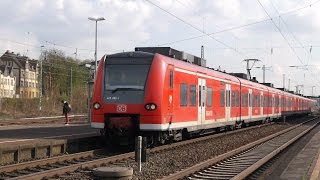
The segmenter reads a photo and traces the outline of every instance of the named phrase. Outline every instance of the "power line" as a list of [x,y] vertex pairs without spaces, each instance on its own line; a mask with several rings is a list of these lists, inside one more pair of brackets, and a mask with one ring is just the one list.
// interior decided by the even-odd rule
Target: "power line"
[[295,35],[292,31],[290,31],[289,27],[284,20],[280,15],[279,11],[277,9],[274,5],[272,1],[273,0],[269,0],[272,6],[276,11],[279,16],[280,20],[282,20],[284,24],[289,32],[293,37],[300,45],[300,46],[306,50],[306,51],[308,55],[308,49],[307,51],[301,42]]
[[[179,0],[177,0],[175,1],[182,5],[189,10],[191,10],[189,9],[194,7],[189,6],[189,7],[183,3]],[[196,13],[195,12],[192,8],[192,13],[197,16],[201,18],[206,18],[204,16],[202,17],[200,16]],[[239,40],[239,38],[232,33],[230,34],[235,38]],[[215,24],[213,25],[221,29],[221,27]],[[203,33],[204,31],[204,26],[203,28]]]
[[310,6],[310,8],[314,5],[320,2],[320,0],[318,0],[308,5],[298,8],[297,8],[293,10],[291,10],[281,14],[281,16],[282,16],[294,13],[298,11],[302,10],[306,8],[309,8]]
[[[250,23],[234,27],[218,31],[202,35],[196,36],[191,37],[179,40],[166,43],[160,44],[158,45],[161,46],[162,46],[176,43],[190,40],[199,38],[207,36],[210,36],[211,38],[211,35],[222,33],[233,30],[238,29],[249,26],[257,24],[268,21],[272,20],[269,18],[270,19],[265,19],[263,20]],[[227,48],[230,49],[230,47]]]
[[266,10],[265,8],[260,1],[261,0],[257,0],[262,8],[263,8],[264,11],[271,20],[273,24],[279,32],[281,35],[285,40],[288,45],[297,57],[299,61],[303,64],[304,64],[301,59],[297,54],[293,47],[291,45],[288,40],[284,35],[280,29],[276,24],[269,14]]
[[[238,26],[230,28],[215,32],[203,35],[195,36],[183,39],[170,42],[166,43],[160,44],[157,46],[162,46],[172,44],[181,42],[195,39],[210,35],[212,35],[229,31],[245,27],[253,25],[264,22],[271,20],[275,17],[268,17],[270,18],[254,22]],[[319,2],[320,2],[320,0],[319,0],[315,2],[303,7],[292,10],[289,11],[285,13],[279,14],[279,17],[289,14],[294,13],[301,10],[311,6]],[[229,46],[228,48],[230,49]],[[160,6],[159,8],[161,8]]]
[[168,11],[156,4],[149,0],[146,0],[146,1],[160,9],[170,15],[182,22],[196,30],[202,33],[218,42],[223,45],[233,50],[241,55],[245,56],[244,54],[240,52],[235,48],[234,48],[219,40],[215,38],[204,32],[200,29],[188,22],[179,17]]
[[[256,0],[258,1],[260,5],[268,16],[270,18],[271,18],[273,24],[277,29],[282,36],[285,40],[290,48],[294,53],[298,59],[301,63],[301,64],[305,65],[302,61],[298,54],[297,54],[295,50],[284,35],[280,29],[275,23],[269,14],[266,10],[265,8],[260,1],[261,0]],[[316,79],[312,76],[310,77],[312,77],[316,80],[317,80],[320,85],[320,81],[317,79]]]

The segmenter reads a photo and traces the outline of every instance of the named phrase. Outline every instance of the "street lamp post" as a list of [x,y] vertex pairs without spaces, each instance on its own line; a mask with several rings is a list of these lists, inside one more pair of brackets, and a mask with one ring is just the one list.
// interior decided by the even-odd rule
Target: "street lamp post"
[[96,24],[95,29],[95,68],[94,77],[95,79],[97,68],[97,23],[98,21],[102,21],[106,19],[103,17],[88,17],[89,20],[95,21]]

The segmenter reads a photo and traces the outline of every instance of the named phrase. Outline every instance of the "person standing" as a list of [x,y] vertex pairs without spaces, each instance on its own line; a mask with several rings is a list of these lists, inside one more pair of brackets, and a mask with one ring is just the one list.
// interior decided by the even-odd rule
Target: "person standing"
[[69,125],[69,122],[68,113],[70,113],[71,109],[69,103],[66,101],[62,101],[63,105],[63,113],[65,117],[65,125]]

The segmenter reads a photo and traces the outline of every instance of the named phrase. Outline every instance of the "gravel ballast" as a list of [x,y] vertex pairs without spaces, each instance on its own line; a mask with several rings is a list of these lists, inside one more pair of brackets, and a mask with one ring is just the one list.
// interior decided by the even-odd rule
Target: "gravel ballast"
[[[268,126],[263,126],[245,131],[239,132],[232,134],[217,137],[204,141],[198,142],[194,144],[181,147],[180,148],[162,152],[147,155],[147,162],[142,164],[142,172],[138,172],[138,164],[133,159],[122,162],[120,162],[107,166],[114,166],[129,167],[133,168],[134,172],[133,179],[146,180],[154,179],[158,179],[162,177],[173,173],[182,169],[187,168],[216,156],[227,152],[272,134],[280,131],[292,125],[286,124],[276,124]],[[82,169],[75,172],[71,173],[67,175],[60,176],[59,179],[71,180],[72,179],[96,179],[90,169]]]

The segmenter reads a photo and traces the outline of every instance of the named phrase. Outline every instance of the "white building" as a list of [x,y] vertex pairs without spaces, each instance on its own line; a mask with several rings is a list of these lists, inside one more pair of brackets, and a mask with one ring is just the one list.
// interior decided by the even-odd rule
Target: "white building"
[[11,69],[7,68],[0,70],[0,98],[13,98],[15,97],[16,89],[16,78],[13,74],[12,67]]

